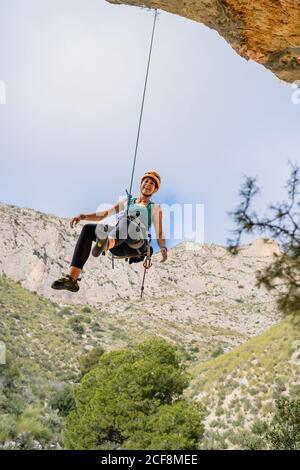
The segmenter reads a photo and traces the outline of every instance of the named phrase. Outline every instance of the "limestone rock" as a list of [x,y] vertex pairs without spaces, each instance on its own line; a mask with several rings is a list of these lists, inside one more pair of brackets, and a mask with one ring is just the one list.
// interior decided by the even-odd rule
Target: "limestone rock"
[[241,254],[245,256],[256,257],[262,257],[266,256],[271,258],[273,255],[278,256],[280,255],[280,249],[278,244],[276,240],[268,239],[261,238],[256,240],[248,245],[241,246],[239,250]]
[[288,82],[293,82],[300,79],[300,0],[174,0],[106,0],[111,3],[118,4],[124,3],[129,5],[142,6],[161,9],[190,19],[202,23],[218,32],[233,48],[237,53],[247,60],[251,59],[265,66],[281,79]]
[[264,288],[256,289],[256,272],[267,266],[273,259],[273,255],[280,253],[277,243],[272,240],[259,239],[248,245],[243,246],[237,256],[230,255],[225,247],[212,244],[196,244],[184,242],[169,250],[168,262],[160,264],[161,254],[154,254],[152,267],[147,275],[143,301],[140,300],[140,289],[143,273],[142,263],[130,265],[123,260],[116,260],[114,270],[108,256],[90,257],[84,268],[79,292],[56,291],[50,288],[53,281],[68,272],[75,244],[83,224],[72,230],[69,225],[69,220],[37,212],[33,210],[0,204],[0,275],[6,275],[26,288],[44,296],[61,305],[79,304],[95,306],[122,322],[127,316],[129,311],[141,312],[138,314],[145,319],[154,316],[157,320],[188,325],[192,322],[214,328],[226,328],[248,336],[255,335],[263,331],[279,319],[280,315],[276,307],[276,299]]

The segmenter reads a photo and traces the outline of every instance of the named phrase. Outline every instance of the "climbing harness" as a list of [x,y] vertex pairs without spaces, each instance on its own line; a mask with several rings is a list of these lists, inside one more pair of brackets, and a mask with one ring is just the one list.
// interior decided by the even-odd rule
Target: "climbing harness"
[[[126,188],[127,200],[126,216],[128,220],[128,213],[129,207],[131,203],[132,197],[132,188],[135,168],[139,144],[141,127],[144,109],[145,97],[146,95],[149,73],[155,32],[158,15],[158,10],[155,8],[154,17],[151,37],[146,73],[141,106],[135,148],[133,161],[129,192]],[[148,223],[148,238],[146,242],[146,251],[143,252],[132,257],[140,257],[144,255],[145,259],[143,263],[144,271],[142,284],[141,289],[141,297],[142,299],[144,288],[145,278],[146,274],[152,265],[151,258],[151,239],[150,226]],[[111,252],[112,258],[112,267],[114,270],[114,258],[131,258],[127,256],[114,256]],[[151,201],[150,204],[150,210],[151,208]]]

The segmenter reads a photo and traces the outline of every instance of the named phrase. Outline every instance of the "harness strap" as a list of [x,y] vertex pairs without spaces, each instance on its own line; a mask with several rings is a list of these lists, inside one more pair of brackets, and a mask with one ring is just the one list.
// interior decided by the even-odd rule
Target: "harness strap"
[[[150,201],[149,202],[145,207],[147,208],[148,224],[148,230],[150,230],[152,223],[152,205],[154,205],[154,202]],[[130,195],[127,196],[128,203],[127,201],[127,217],[128,215],[129,206],[136,203],[137,198],[134,198]],[[128,192],[126,193],[128,194]]]

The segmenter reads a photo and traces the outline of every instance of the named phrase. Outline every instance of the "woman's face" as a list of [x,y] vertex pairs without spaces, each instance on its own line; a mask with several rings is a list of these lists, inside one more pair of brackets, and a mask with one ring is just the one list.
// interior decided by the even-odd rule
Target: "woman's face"
[[145,196],[150,196],[154,193],[156,186],[156,185],[153,179],[149,177],[147,177],[142,181],[141,186],[141,193]]

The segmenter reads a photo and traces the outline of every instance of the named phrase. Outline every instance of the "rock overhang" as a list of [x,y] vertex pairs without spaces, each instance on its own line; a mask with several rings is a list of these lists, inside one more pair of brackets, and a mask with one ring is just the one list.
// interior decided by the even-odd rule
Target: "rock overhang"
[[176,14],[201,23],[212,29],[216,30],[232,47],[239,55],[247,60],[253,60],[269,69],[280,79],[289,83],[294,83],[300,81],[300,0],[173,0],[105,0],[110,3],[160,9],[170,13]]

